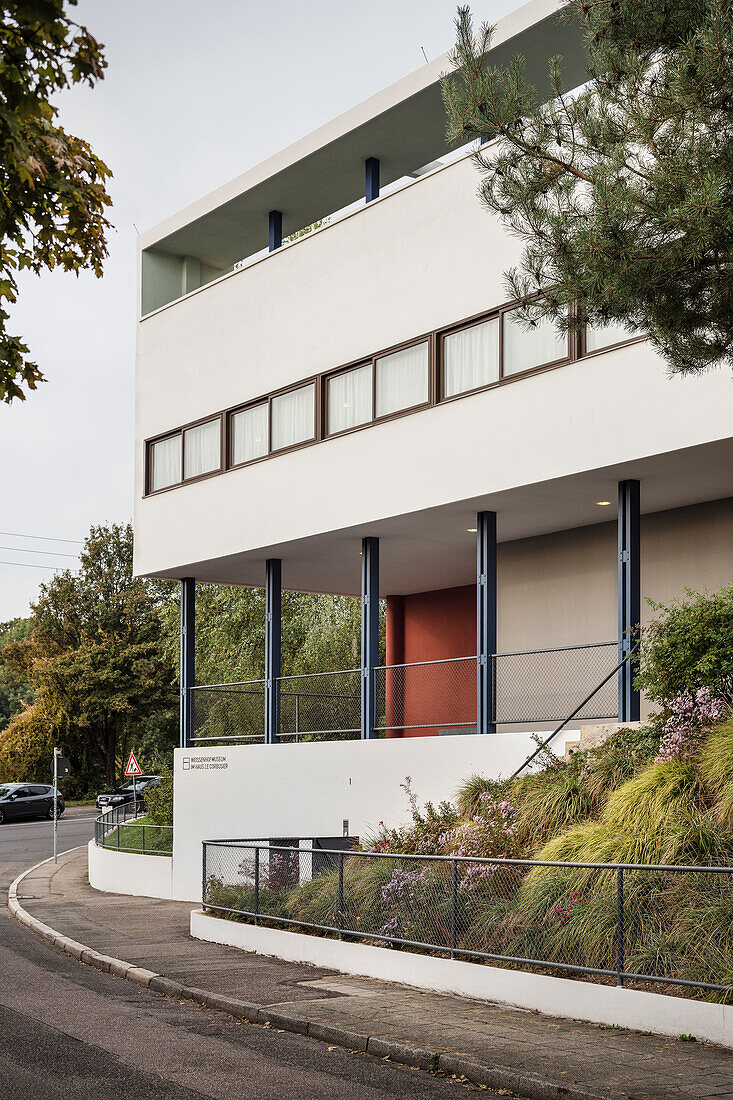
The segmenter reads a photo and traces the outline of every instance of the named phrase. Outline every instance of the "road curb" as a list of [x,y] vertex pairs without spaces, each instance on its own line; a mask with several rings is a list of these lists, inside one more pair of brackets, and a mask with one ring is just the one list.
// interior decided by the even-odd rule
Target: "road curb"
[[269,1008],[182,984],[161,974],[96,951],[56,931],[26,911],[18,899],[18,887],[26,877],[52,860],[47,859],[29,868],[18,876],[9,887],[7,905],[13,917],[59,950],[85,964],[163,995],[193,1002],[210,1009],[227,1013],[235,1018],[283,1032],[289,1032],[400,1064],[418,1068],[433,1073],[464,1078],[469,1082],[491,1088],[508,1090],[530,1100],[607,1100],[618,1099],[618,1093],[602,1093],[521,1073],[507,1066],[496,1065],[449,1051],[351,1030],[340,1026],[282,1013]]

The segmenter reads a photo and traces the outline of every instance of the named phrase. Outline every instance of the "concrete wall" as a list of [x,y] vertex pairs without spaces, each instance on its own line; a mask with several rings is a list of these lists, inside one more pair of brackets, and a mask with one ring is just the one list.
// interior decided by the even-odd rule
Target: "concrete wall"
[[[510,774],[535,747],[529,733],[496,735],[290,744],[175,750],[173,892],[178,900],[201,901],[202,840],[263,837],[339,836],[345,819],[351,835],[363,836],[377,832],[380,822],[392,827],[409,819],[409,805],[400,785],[409,774],[420,803],[450,798],[464,779],[477,772],[492,777]],[[561,753],[565,738],[578,736],[568,731],[556,748]]]
[[88,865],[90,886],[104,892],[169,899],[173,898],[172,871],[172,861],[170,857],[121,852],[98,846],[93,840],[88,843]]
[[511,1005],[555,1016],[676,1037],[690,1033],[698,1039],[733,1048],[733,1007],[629,989],[481,965],[465,961],[435,958],[425,955],[324,938],[219,919],[199,910],[191,913],[191,933],[193,937],[277,957],[386,981],[401,982],[425,989]]

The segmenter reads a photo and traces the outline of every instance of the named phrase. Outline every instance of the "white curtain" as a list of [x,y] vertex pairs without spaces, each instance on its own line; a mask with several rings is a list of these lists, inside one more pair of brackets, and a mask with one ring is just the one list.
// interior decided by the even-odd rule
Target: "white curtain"
[[329,434],[345,430],[366,423],[372,419],[372,368],[370,364],[328,379],[328,411],[327,430]]
[[252,460],[267,454],[268,450],[268,404],[264,403],[234,414],[231,419],[232,439],[232,453],[231,460],[234,465]]
[[586,352],[592,352],[634,338],[637,334],[618,322],[612,322],[606,325],[587,327],[586,332]]
[[151,468],[150,475],[150,491],[161,489],[180,482],[182,473],[181,450],[181,436],[179,434],[152,444],[150,451]]
[[443,388],[444,396],[448,397],[478,388],[499,379],[499,321],[497,317],[490,320],[447,336],[443,342]]
[[549,319],[542,319],[532,328],[528,330],[520,325],[515,311],[504,313],[503,350],[503,376],[507,376],[564,358],[568,355],[568,337],[558,331],[553,321]]
[[429,397],[428,344],[424,342],[380,358],[376,362],[376,416],[382,416],[427,402]]
[[221,422],[219,418],[184,431],[184,478],[190,478],[219,469],[221,460],[220,449],[220,434]]
[[272,399],[272,450],[280,449],[313,438],[315,433],[315,400],[314,385],[310,384]]

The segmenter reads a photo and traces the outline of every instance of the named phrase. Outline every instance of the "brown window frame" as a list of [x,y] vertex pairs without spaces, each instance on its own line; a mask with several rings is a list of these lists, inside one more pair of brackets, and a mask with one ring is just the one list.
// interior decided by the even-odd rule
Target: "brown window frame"
[[[624,346],[645,340],[647,335],[641,334],[589,353],[586,349],[586,324],[578,331],[569,330],[567,337],[567,355],[508,375],[504,375],[504,315],[516,309],[519,303],[515,299],[442,328],[435,329],[330,370],[325,371],[194,421],[144,440],[144,496],[155,495],[235,469],[239,469],[331,439],[337,438],[420,411],[467,397]],[[449,396],[445,396],[444,359],[444,338],[495,318],[499,321],[499,377],[492,382]],[[151,457],[153,445],[180,435],[182,475],[184,469],[183,436],[185,431],[217,419],[220,421],[220,463],[217,469],[189,478],[185,478],[161,489],[153,490],[150,486],[152,468]],[[377,360],[423,343],[428,346],[428,400],[381,416],[376,416]],[[365,366],[371,366],[371,418],[360,424],[334,432],[328,431],[328,385],[331,379]],[[308,439],[276,449],[272,449],[272,403],[276,398],[310,385],[314,386],[314,433]],[[232,460],[232,416],[265,403],[268,407],[268,448],[266,454],[235,464]]]
[[[225,458],[223,440],[223,413],[218,412],[185,424],[181,427],[149,439],[145,441],[145,496],[157,495],[164,492],[213,477],[225,472]],[[184,433],[189,430],[215,421],[219,421],[219,465],[213,470],[187,478],[184,476],[185,466]],[[153,489],[151,485],[152,471],[151,451],[155,445],[176,437],[180,438],[181,464],[181,479],[158,489]]]
[[[321,376],[317,375],[256,398],[229,408],[222,414],[225,419],[225,444],[226,470],[243,468],[315,443],[321,441],[320,428],[321,418],[319,414]],[[311,384],[314,388],[314,434],[305,440],[279,448],[272,449],[272,402],[277,398],[294,391],[307,388]],[[268,441],[267,452],[263,455],[237,463],[233,463],[231,419],[237,414],[262,405],[267,405]]]

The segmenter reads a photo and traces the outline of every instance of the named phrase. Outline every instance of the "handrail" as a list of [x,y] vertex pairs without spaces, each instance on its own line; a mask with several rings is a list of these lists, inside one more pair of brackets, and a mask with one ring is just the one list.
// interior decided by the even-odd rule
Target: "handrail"
[[597,693],[623,666],[634,654],[639,649],[639,642],[637,642],[617,665],[575,709],[535,750],[511,776],[510,780],[515,779],[535,758],[587,704]]

